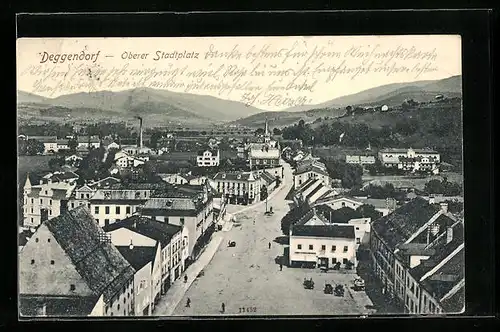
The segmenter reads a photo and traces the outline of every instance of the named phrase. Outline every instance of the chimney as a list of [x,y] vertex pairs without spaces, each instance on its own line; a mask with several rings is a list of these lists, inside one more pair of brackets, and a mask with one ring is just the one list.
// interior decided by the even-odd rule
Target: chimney
[[446,244],[450,243],[453,239],[453,231],[452,227],[448,227],[446,231]]
[[442,209],[443,213],[447,213],[448,211],[448,203],[441,203],[440,205],[441,207],[441,211]]
[[131,238],[129,248],[131,250],[134,248],[133,243]]

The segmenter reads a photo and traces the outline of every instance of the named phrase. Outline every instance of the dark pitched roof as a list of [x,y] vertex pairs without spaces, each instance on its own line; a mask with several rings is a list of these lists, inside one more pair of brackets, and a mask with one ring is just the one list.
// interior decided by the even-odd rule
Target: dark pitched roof
[[138,271],[146,265],[154,260],[156,251],[156,247],[137,246],[133,246],[132,249],[128,246],[116,246],[118,250],[127,261]]
[[305,182],[304,182],[302,186],[298,186],[300,187],[296,189],[297,193],[303,192],[310,188],[313,184],[317,183],[319,180],[312,178],[310,179],[309,179]]
[[298,226],[292,225],[292,236],[321,237],[337,238],[341,238],[354,239],[355,237],[354,226],[350,225],[322,225],[314,226],[296,225]]
[[430,220],[440,209],[440,208],[430,204],[424,199],[418,197],[397,209],[391,213],[376,220],[372,223],[372,228],[390,249],[395,249],[397,245],[402,243],[409,239],[417,230]]
[[308,200],[322,188],[325,187],[321,184],[317,186],[305,197],[306,202]]
[[465,251],[463,248],[451,258],[434,273],[421,282],[424,289],[425,289],[437,299],[441,299],[445,295],[464,278],[465,268]]
[[132,278],[135,272],[134,268],[128,263],[114,246],[107,241],[103,241],[104,232],[95,221],[90,212],[83,205],[67,212],[57,217],[45,221],[45,224],[56,240],[69,257],[77,270],[89,287],[98,296],[103,294],[105,302],[108,302],[122,287],[127,282]]
[[441,302],[441,305],[444,311],[448,313],[461,313],[462,309],[464,308],[465,302],[465,286],[463,286],[458,289],[456,293]]
[[107,232],[122,228],[128,229],[160,242],[163,247],[169,244],[172,237],[176,234],[182,231],[182,227],[161,222],[146,217],[135,215],[104,227],[103,229]]
[[329,222],[321,213],[317,213],[320,212],[315,209],[317,208],[312,208],[309,210],[303,215],[298,219],[296,223],[294,223],[294,227],[297,226],[303,226],[310,220],[315,216],[316,216],[322,221],[326,223],[330,223]]

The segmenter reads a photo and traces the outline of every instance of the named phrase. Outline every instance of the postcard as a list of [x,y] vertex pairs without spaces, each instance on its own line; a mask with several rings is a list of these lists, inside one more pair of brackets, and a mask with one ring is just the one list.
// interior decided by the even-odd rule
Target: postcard
[[19,250],[18,255],[19,313],[21,318],[151,317],[360,316],[387,315],[440,315],[465,312],[465,294],[461,38],[457,35],[370,35],[362,36],[202,37],[134,38],[18,38],[17,43],[18,197]]

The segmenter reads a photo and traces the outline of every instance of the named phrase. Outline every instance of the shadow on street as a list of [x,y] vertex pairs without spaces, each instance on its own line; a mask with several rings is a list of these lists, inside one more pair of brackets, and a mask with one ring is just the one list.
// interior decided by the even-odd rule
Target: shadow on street
[[287,236],[280,236],[276,237],[273,241],[276,243],[283,245],[289,245],[289,237]]

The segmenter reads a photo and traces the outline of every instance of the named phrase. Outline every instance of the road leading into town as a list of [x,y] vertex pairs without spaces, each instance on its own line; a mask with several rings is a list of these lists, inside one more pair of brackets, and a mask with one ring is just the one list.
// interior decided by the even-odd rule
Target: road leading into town
[[[283,216],[289,211],[291,202],[284,199],[292,187],[293,177],[290,165],[284,164],[284,183],[268,202],[268,206],[273,206],[274,215],[265,216],[265,203],[246,208],[236,216],[236,221],[231,230],[224,232],[224,238],[213,258],[193,282],[172,314],[177,316],[224,315],[302,315],[365,314],[369,313],[365,306],[370,304],[361,293],[352,294],[349,287],[345,297],[337,297],[323,293],[324,282],[342,283],[348,284],[355,276],[348,274],[320,274],[317,270],[285,268],[281,271],[274,258],[284,254],[284,245],[278,243],[282,237],[280,222]],[[317,287],[313,290],[303,289],[302,282],[305,277],[315,280]],[[228,247],[228,241],[236,241],[236,247]],[[225,306],[225,312],[220,311],[223,302]],[[228,213],[237,207],[230,206]],[[190,307],[185,306],[189,297]],[[330,279],[336,278],[335,282]]]

